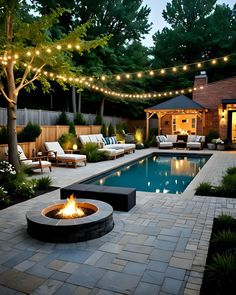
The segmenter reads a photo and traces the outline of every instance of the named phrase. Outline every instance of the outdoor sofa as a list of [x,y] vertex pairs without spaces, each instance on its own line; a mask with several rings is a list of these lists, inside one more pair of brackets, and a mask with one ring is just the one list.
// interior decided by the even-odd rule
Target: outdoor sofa
[[82,144],[84,145],[85,143],[92,142],[97,144],[100,148],[100,150],[107,150],[109,151],[110,149],[118,151],[120,150],[124,150],[124,154],[125,153],[135,152],[135,144],[129,143],[118,143],[115,136],[111,137],[106,137],[104,138],[102,134],[92,134],[90,135],[80,135],[79,138]]
[[203,149],[203,147],[205,140],[205,136],[193,135],[158,135],[160,136],[156,136],[156,141],[159,148],[171,148],[181,146],[181,147],[185,147],[188,149]]

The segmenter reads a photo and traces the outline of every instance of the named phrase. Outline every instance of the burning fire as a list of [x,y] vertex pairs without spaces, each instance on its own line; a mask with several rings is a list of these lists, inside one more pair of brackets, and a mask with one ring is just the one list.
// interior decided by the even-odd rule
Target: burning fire
[[57,215],[61,215],[63,219],[64,218],[76,218],[81,217],[86,214],[84,212],[81,208],[78,207],[78,202],[77,204],[76,199],[73,194],[68,198],[67,197],[67,202],[62,209],[61,208],[57,214]]

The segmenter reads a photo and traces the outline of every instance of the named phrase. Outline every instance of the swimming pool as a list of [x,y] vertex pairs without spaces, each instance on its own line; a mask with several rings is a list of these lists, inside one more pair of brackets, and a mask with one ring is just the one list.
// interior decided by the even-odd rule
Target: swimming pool
[[211,156],[205,155],[175,155],[177,156],[154,154],[153,155],[146,157],[125,166],[115,169],[108,173],[100,175],[95,178],[90,179],[82,183],[86,183],[109,186],[128,187],[132,187],[139,191],[169,193],[181,194],[188,185]]

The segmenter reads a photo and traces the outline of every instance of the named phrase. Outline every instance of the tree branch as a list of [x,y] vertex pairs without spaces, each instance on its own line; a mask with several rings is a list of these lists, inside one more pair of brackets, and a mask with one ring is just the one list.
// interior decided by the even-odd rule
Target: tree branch
[[0,86],[0,90],[3,95],[5,98],[9,103],[16,104],[15,101],[14,101],[10,99],[9,98],[6,94],[2,86]]

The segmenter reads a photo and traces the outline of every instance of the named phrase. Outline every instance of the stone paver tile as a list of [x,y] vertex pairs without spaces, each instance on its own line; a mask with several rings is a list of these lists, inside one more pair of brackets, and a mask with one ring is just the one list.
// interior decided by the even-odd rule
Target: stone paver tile
[[172,294],[178,295],[180,294],[180,290],[183,282],[180,280],[178,280],[170,278],[165,278],[162,288],[162,291]]
[[98,249],[101,251],[103,251],[112,253],[117,254],[121,252],[123,248],[123,246],[118,244],[110,243],[106,243]]
[[154,249],[150,255],[149,259],[150,258],[152,260],[156,260],[164,262],[169,262],[170,259],[172,255],[172,251],[167,251],[159,249]]
[[43,265],[40,264],[36,264],[30,268],[26,270],[27,273],[37,276],[44,278],[49,278],[55,271],[56,270],[49,269],[47,268]]
[[160,240],[156,240],[158,241],[155,241],[154,246],[159,249],[164,250],[168,250],[173,251],[176,247],[176,243],[174,242]]
[[85,261],[90,257],[92,253],[91,251],[83,250],[69,250],[71,251],[66,251],[58,256],[58,259],[67,261],[72,262],[76,262],[83,263]]
[[125,251],[135,252],[137,253],[150,254],[153,249],[153,247],[140,245],[131,244],[127,244],[124,248]]
[[3,263],[3,265],[7,266],[8,267],[13,267],[17,265],[25,260],[29,258],[33,255],[34,252],[30,251],[26,251],[19,253],[13,257],[12,257],[8,260]]
[[146,270],[143,275],[142,279],[141,280],[142,282],[146,282],[149,283],[159,285],[161,286],[163,282],[164,278],[164,273],[156,271],[148,270]]
[[28,259],[36,262],[38,262],[45,258],[46,256],[46,254],[44,253],[37,253],[33,255]]
[[[104,268],[108,270],[122,271],[124,267],[125,264],[120,264],[122,263],[116,264],[115,263],[116,259],[117,261],[115,254],[107,253],[108,254],[104,255],[97,261],[96,266],[97,267]],[[126,261],[125,261],[126,263],[128,262]],[[119,261],[121,261],[120,259]]]
[[197,249],[197,245],[191,244],[187,244],[186,249],[189,250],[196,251]]
[[55,295],[69,295],[73,294],[77,287],[78,286],[71,284],[65,283],[54,293],[52,294]]
[[24,271],[28,269],[34,265],[35,265],[35,262],[27,260],[24,261],[15,266],[14,265],[14,269],[18,270],[23,272]]
[[134,293],[134,295],[155,295],[159,294],[160,288],[160,286],[153,284],[146,283],[144,282],[140,282],[136,289]]
[[98,295],[113,295],[116,294],[112,291],[104,290],[105,289],[101,289],[95,294]]
[[122,251],[117,257],[118,259],[122,259],[126,260],[131,261],[142,263],[146,263],[147,259],[148,259],[148,255],[146,254],[138,253],[134,253],[126,251]]
[[68,283],[79,285],[85,287],[91,288],[95,286],[98,280],[104,275],[105,272],[106,271],[100,268],[96,268],[88,265],[81,265],[78,270],[74,271],[70,277],[66,280]]
[[72,294],[73,295],[90,295],[91,293],[91,289],[89,288],[87,288],[79,286],[79,288],[78,286]]
[[168,263],[155,260],[150,260],[146,268],[150,270],[162,272],[165,272],[168,266]]
[[46,281],[34,291],[31,295],[40,295],[51,294],[55,294],[55,293],[63,284],[62,282],[55,280],[50,279]]
[[71,274],[63,272],[57,271],[49,278],[57,280],[64,282],[67,280],[70,275]]
[[8,288],[3,286],[0,286],[0,294],[3,295],[23,295],[26,293],[19,292],[13,289]]
[[170,261],[170,266],[172,266],[178,268],[186,269],[190,270],[192,265],[192,262],[194,262],[190,259],[186,259],[182,258],[172,257]]
[[28,294],[32,293],[35,289],[39,287],[45,280],[42,278],[28,274],[20,272],[16,270],[8,270],[4,272],[3,272],[0,277],[0,283],[4,286],[14,289],[18,291],[27,293]]
[[104,252],[99,251],[95,251],[92,255],[87,258],[87,260],[85,260],[84,264],[95,265],[98,260],[104,255]]
[[66,263],[65,261],[55,259],[55,260],[52,261],[46,266],[51,269],[58,270],[63,267]]
[[141,276],[145,270],[146,268],[146,264],[137,263],[133,262],[128,262],[125,267],[123,271],[125,273],[137,275]]
[[127,294],[132,294],[132,293],[138,284],[139,280],[139,277],[137,276],[111,271],[107,271],[97,284],[97,287],[108,290],[122,293]]
[[61,272],[72,273],[77,269],[78,269],[79,265],[77,263],[69,262],[67,263],[59,269]]
[[184,278],[186,273],[187,272],[183,269],[172,267],[169,266],[166,271],[165,276],[167,277],[176,279],[180,280],[184,280]]

